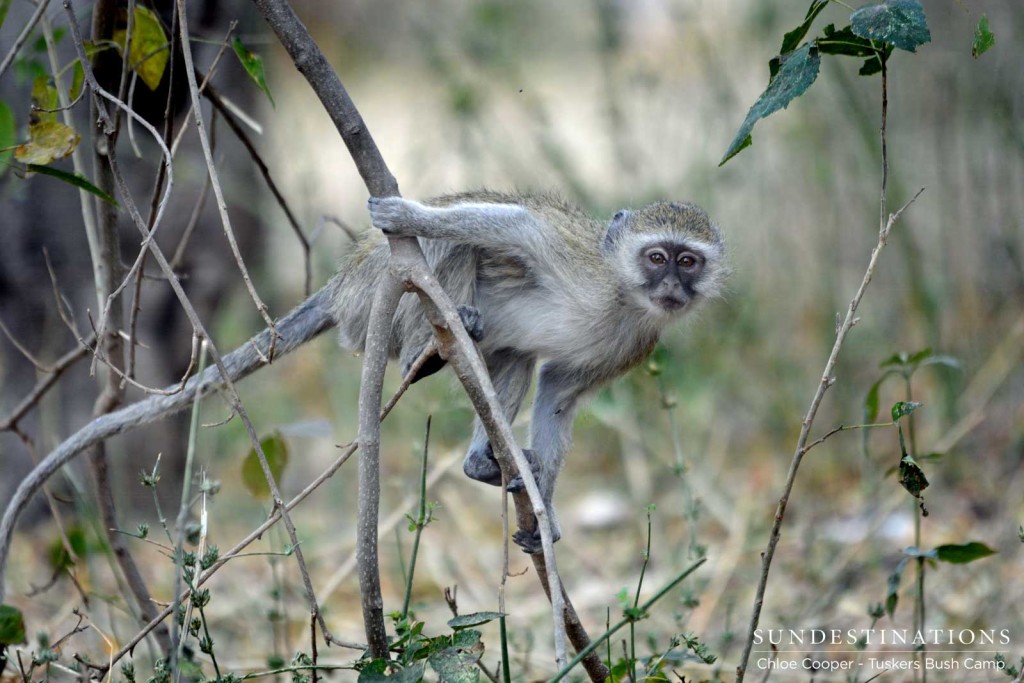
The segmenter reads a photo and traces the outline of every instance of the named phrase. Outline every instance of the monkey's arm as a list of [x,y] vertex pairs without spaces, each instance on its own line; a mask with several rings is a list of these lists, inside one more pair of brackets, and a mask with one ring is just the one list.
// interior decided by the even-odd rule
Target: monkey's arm
[[367,202],[374,226],[387,235],[418,237],[443,240],[500,250],[513,250],[517,252],[541,253],[546,245],[550,249],[550,239],[543,239],[543,223],[526,208],[517,204],[479,203],[464,203],[441,207],[433,207],[399,197],[371,198]]

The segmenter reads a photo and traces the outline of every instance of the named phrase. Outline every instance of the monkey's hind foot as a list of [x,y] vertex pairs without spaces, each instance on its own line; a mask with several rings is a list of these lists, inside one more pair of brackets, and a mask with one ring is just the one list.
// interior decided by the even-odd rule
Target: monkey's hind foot
[[[494,486],[501,486],[502,480],[501,470],[493,453],[493,449],[489,441],[484,448],[472,448],[464,460],[463,469],[465,474],[472,479]],[[535,479],[539,479],[541,469],[539,460],[532,449],[523,449],[523,452],[529,463]],[[517,475],[510,480],[506,488],[511,493],[517,493],[525,490],[525,485],[521,476]]]
[[[534,532],[530,533],[520,529],[515,532],[512,537],[513,542],[521,548],[526,554],[542,554],[543,550],[541,535],[538,527]],[[552,530],[553,537],[551,542],[557,542],[560,538],[560,531],[557,527]]]

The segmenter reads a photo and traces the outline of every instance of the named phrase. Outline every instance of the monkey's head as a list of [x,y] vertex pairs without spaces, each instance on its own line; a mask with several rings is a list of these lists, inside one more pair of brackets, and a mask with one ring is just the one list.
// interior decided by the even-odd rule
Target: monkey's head
[[721,233],[702,209],[692,203],[658,202],[638,210],[620,210],[612,217],[602,248],[612,262],[625,288],[627,297],[648,312],[661,316],[671,316],[692,308],[695,304],[719,294],[726,272],[724,261],[724,246]]

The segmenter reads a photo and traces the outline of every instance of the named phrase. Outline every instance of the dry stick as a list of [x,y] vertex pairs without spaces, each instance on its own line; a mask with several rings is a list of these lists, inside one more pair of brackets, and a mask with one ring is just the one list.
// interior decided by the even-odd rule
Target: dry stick
[[[108,370],[100,380],[101,390],[94,404],[93,416],[98,417],[114,411],[124,400],[124,385],[120,380],[124,351],[120,328],[123,323],[123,300],[113,293],[123,277],[118,230],[118,217],[114,206],[97,199],[94,203],[97,217],[98,260],[92,265],[100,275],[96,294],[99,301],[107,300],[107,309],[114,322],[113,329],[97,330],[97,352],[107,356]],[[90,455],[90,467],[95,483],[98,509],[108,543],[138,610],[137,618],[144,624],[152,619],[154,608],[149,590],[123,537],[115,532],[119,525],[110,475],[110,470],[105,441],[94,446]],[[117,129],[94,124],[93,157],[95,181],[100,189],[109,195],[114,194],[114,182],[107,156],[117,143]],[[93,40],[97,43],[112,36],[115,8],[111,0],[102,0],[93,7]],[[161,653],[167,653],[171,641],[165,627],[154,632]],[[106,105],[98,98],[92,97],[93,122],[100,121],[99,110]],[[125,88],[127,65],[122,71],[121,93]],[[132,22],[130,12],[126,42],[131,38]],[[94,60],[102,59],[102,55],[97,55]]]
[[[272,362],[278,334],[267,307],[258,294],[251,280],[248,269],[245,265],[232,228],[225,199],[220,184],[205,126],[192,55],[184,0],[177,0],[178,25],[187,81],[191,98],[194,118],[204,155],[210,179],[216,199],[223,230],[250,296],[267,326],[271,331],[271,340],[267,356]],[[275,503],[280,502],[279,497],[275,497]],[[269,468],[264,471],[269,474]]]
[[[564,664],[565,620],[569,615],[555,566],[550,523],[530,467],[514,439],[483,363],[464,329],[452,303],[434,279],[414,238],[389,238],[392,253],[389,272],[375,294],[367,336],[360,399],[360,517],[358,527],[358,544],[365,625],[371,653],[375,657],[388,657],[376,561],[377,539],[375,528],[379,502],[379,408],[392,319],[405,283],[417,289],[428,318],[434,327],[442,355],[448,359],[464,387],[484,425],[503,471],[508,474],[514,461],[525,482],[528,494],[516,494],[517,510],[531,502],[540,533],[550,580],[557,660]],[[396,196],[399,190],[362,119],[337,76],[286,0],[253,0],[323,104],[347,146],[372,196]],[[577,630],[576,640],[590,642],[581,626]],[[529,511],[520,511],[520,519],[529,518]]]
[[312,280],[311,246],[296,218],[285,198],[272,178],[268,167],[255,147],[251,139],[241,126],[236,117],[226,105],[219,95],[211,86],[207,86],[203,94],[221,114],[225,121],[248,152],[253,162],[257,167],[273,196],[285,215],[302,248],[305,274],[304,292],[307,297],[311,294]]
[[810,430],[825,392],[836,381],[832,374],[840,351],[848,333],[858,320],[855,315],[858,306],[873,275],[880,253],[885,246],[891,229],[905,209],[924,191],[922,187],[903,207],[890,216],[879,232],[878,242],[871,252],[870,260],[859,288],[850,303],[844,320],[837,333],[837,337],[808,410],[801,424],[801,429],[775,516],[767,546],[762,556],[762,566],[746,641],[741,659],[736,671],[738,683],[743,680],[753,643],[754,635],[757,628],[766,589],[769,570],[775,550],[780,539],[782,522],[798,469],[804,456],[808,450],[807,446]]

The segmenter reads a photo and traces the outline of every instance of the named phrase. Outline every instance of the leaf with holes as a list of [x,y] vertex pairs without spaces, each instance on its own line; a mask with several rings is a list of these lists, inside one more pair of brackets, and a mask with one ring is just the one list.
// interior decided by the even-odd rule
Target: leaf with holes
[[752,143],[751,131],[756,122],[788,106],[792,100],[804,93],[817,78],[820,65],[820,58],[817,48],[808,42],[799,49],[783,56],[782,63],[776,76],[770,82],[766,89],[751,108],[720,163],[719,167]]
[[243,67],[258,87],[268,98],[272,105],[276,107],[265,78],[263,63],[261,57],[247,48],[237,36],[232,41],[233,50]]
[[428,658],[430,665],[439,676],[441,681],[445,683],[477,683],[480,679],[480,670],[475,666],[483,654],[484,647],[480,639],[480,632],[473,630],[463,630],[455,634],[453,645],[431,653]]
[[45,165],[70,155],[80,142],[80,137],[75,130],[59,122],[46,120],[30,125],[29,130],[30,141],[18,146],[15,150],[14,155],[17,160],[26,164]]
[[970,542],[965,544],[948,544],[939,546],[934,549],[936,559],[944,562],[958,564],[965,564],[995,554],[997,551],[980,542]]
[[930,485],[923,471],[910,455],[905,455],[901,458],[899,466],[900,483],[908,492],[916,498],[920,498],[921,493]]
[[881,3],[862,7],[851,14],[851,28],[855,34],[870,40],[891,44],[906,51],[914,52],[918,46],[925,44],[931,40],[923,8],[919,0],[885,0]]
[[[256,498],[262,500],[270,496],[271,491],[255,448],[249,451],[242,464],[242,481],[247,490]],[[275,432],[260,441],[261,448],[266,458],[269,469],[275,481],[279,483],[289,459],[287,445],[280,433]]]
[[976,58],[980,56],[994,46],[995,42],[995,37],[990,29],[988,17],[983,13],[976,28],[974,42],[972,48],[972,56]]
[[[149,9],[137,5],[133,13],[133,21],[131,43],[128,53],[129,67],[140,77],[150,90],[156,90],[159,86],[169,61],[169,42],[159,18]],[[127,29],[114,31],[112,38],[122,49],[123,55],[127,34]]]

